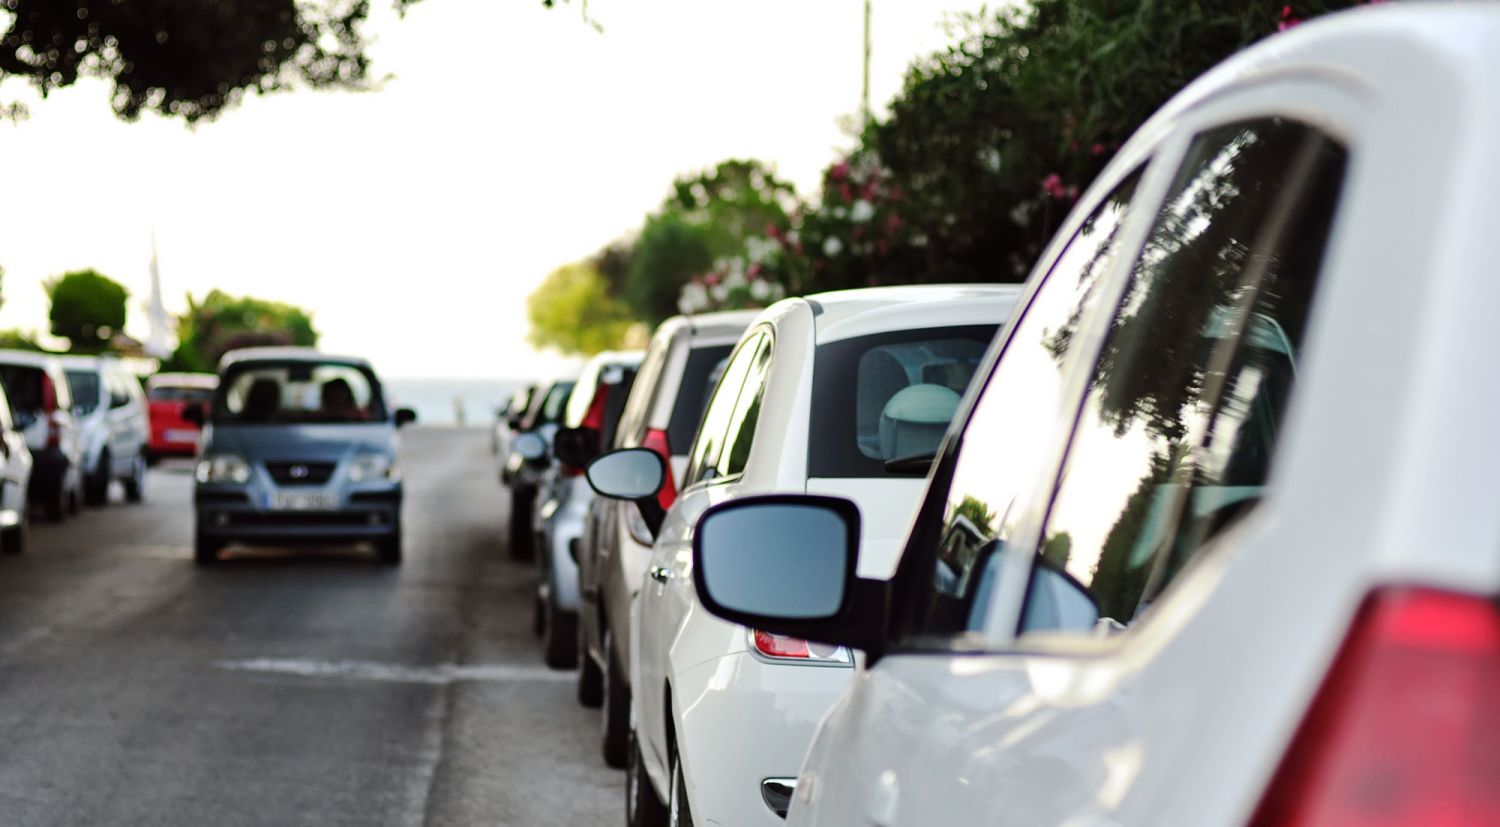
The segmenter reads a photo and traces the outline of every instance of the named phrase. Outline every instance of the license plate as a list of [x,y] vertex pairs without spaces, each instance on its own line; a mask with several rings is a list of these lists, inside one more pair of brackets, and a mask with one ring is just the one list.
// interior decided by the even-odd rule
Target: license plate
[[164,433],[165,440],[171,442],[196,442],[198,438],[198,432],[189,430],[166,430]]
[[307,492],[280,492],[275,495],[272,501],[272,508],[276,510],[297,511],[322,511],[333,510],[335,503],[332,494]]

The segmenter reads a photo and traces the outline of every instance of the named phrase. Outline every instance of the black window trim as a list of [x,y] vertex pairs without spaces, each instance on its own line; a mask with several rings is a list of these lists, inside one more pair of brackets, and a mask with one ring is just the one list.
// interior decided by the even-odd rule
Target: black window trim
[[[776,339],[773,324],[766,322],[747,329],[739,341],[735,344],[727,357],[726,366],[739,354],[741,347],[763,332],[769,341],[773,367],[776,348]],[[683,487],[683,492],[740,481],[745,473],[743,469],[732,475],[717,476],[707,479],[700,478]],[[710,405],[705,403],[693,442],[688,451],[689,471],[694,470],[691,464],[702,432],[702,427],[708,413]],[[731,409],[731,413],[737,408],[745,386],[741,385]],[[771,371],[768,369],[766,387],[770,384]],[[761,421],[757,420],[755,433],[758,433]],[[716,385],[714,393],[709,396],[709,403],[718,390]],[[752,433],[752,447],[756,434]]]

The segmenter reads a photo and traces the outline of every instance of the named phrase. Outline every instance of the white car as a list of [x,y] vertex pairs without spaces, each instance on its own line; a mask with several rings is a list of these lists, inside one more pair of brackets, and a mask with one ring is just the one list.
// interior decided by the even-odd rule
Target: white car
[[[698,608],[690,564],[693,527],[705,510],[742,497],[775,493],[828,492],[853,497],[870,517],[863,547],[864,572],[870,577],[889,577],[909,518],[923,489],[922,477],[997,329],[1009,317],[1021,289],[1016,286],[879,287],[782,301],[763,312],[741,337],[705,409],[674,506],[664,515],[630,626],[635,746],[627,784],[631,815],[647,824],[665,808],[672,824],[776,825],[816,724],[853,677],[852,653],[720,621]],[[591,466],[590,479],[601,492],[643,497],[641,491],[610,485],[611,468],[657,470],[649,492],[654,498],[666,465],[649,449],[633,449],[608,454]]]
[[32,458],[27,490],[30,502],[41,507],[48,521],[59,522],[79,510],[83,498],[82,447],[78,424],[72,413],[72,400],[67,379],[59,359],[54,355],[22,350],[0,350],[0,380],[8,399],[12,424],[24,437]]
[[66,356],[60,358],[71,393],[74,417],[78,423],[83,467],[83,494],[86,505],[103,505],[107,500],[109,484],[116,479],[121,481],[128,502],[140,502],[143,496],[147,461],[147,449],[151,434],[146,396],[141,384],[118,360],[86,356]]
[[698,523],[693,573],[706,607],[731,620],[865,651],[867,664],[818,730],[797,784],[790,825],[857,825],[1475,825],[1500,823],[1500,499],[1497,350],[1490,316],[1500,303],[1494,205],[1500,186],[1500,7],[1473,5],[1368,9],[1310,23],[1240,54],[1185,90],[1140,130],[1090,188],[1034,271],[1027,296],[949,437],[892,578],[854,567],[858,532],[883,532],[884,515],[806,496],[722,506]]

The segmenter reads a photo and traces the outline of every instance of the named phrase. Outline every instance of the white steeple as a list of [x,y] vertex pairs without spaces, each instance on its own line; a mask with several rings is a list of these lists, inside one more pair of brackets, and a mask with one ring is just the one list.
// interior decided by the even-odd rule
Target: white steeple
[[149,269],[151,280],[151,290],[147,306],[147,311],[149,326],[149,336],[144,348],[147,355],[159,359],[166,359],[172,354],[172,348],[170,342],[172,334],[172,321],[163,304],[155,235],[152,231],[152,252]]

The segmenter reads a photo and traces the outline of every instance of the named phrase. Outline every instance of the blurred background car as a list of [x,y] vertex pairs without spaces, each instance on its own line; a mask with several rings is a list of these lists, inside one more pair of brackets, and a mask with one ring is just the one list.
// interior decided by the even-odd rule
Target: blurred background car
[[213,425],[197,467],[195,560],[200,566],[216,563],[221,549],[234,542],[262,545],[369,542],[383,564],[398,565],[403,557],[401,509],[403,492],[398,453],[398,429],[416,418],[411,409],[390,410],[370,364],[361,358],[328,356],[310,348],[270,347],[230,351],[221,361],[219,386],[207,411],[200,407],[188,409],[189,419]]
[[82,448],[78,424],[72,413],[73,403],[66,375],[59,359],[54,356],[29,351],[0,350],[0,381],[9,400],[13,425],[24,435],[33,460],[28,487],[29,501],[40,507],[48,520],[59,523],[69,514],[77,512],[83,499],[83,479]]
[[1059,824],[1490,824],[1500,822],[1500,715],[1500,520],[1496,519],[1495,349],[1486,318],[1499,300],[1490,205],[1500,185],[1499,15],[1492,5],[1411,5],[1320,19],[1230,60],[1179,94],[1133,137],[1083,198],[1034,272],[1030,295],[936,468],[893,578],[850,566],[869,508],[805,497],[729,505],[699,523],[693,573],[705,606],[727,619],[866,651],[872,666],[824,720],[796,784],[789,822],[796,825]]
[[[514,430],[507,453],[503,460],[502,480],[509,490],[511,502],[508,526],[509,554],[512,559],[532,559],[535,543],[537,490],[544,472],[551,462],[551,441],[560,424],[575,381],[570,378],[555,381],[545,386],[544,390],[532,395],[529,406]],[[540,450],[528,455],[517,449],[515,437],[523,434],[533,434],[540,439]]]
[[[707,405],[682,478],[682,491],[662,521],[632,619],[632,674],[635,750],[630,757],[629,802],[645,817],[664,803],[671,823],[779,824],[783,815],[766,802],[764,787],[794,782],[817,722],[849,683],[855,666],[851,650],[730,624],[699,609],[690,563],[693,528],[706,509],[752,495],[833,492],[853,498],[870,517],[861,542],[866,573],[888,576],[930,463],[996,331],[1011,315],[1021,288],[1011,285],[891,287],[835,292],[785,300],[762,312],[740,339]],[[615,467],[666,467],[646,448],[608,454],[590,467],[590,479],[606,494],[641,499],[642,492],[611,489],[607,480]],[[787,577],[782,588],[800,593],[795,577]],[[742,543],[760,545],[757,535],[741,535]],[[761,576],[779,580],[774,569]]]
[[[641,586],[652,541],[637,504],[604,497],[592,497],[579,550],[579,660],[578,700],[586,706],[601,706],[602,753],[609,766],[624,768],[628,755],[630,692],[628,676],[629,608]],[[658,452],[673,472],[656,497],[663,511],[671,506],[694,438],[713,384],[734,346],[758,311],[732,311],[668,318],[654,332],[609,448],[645,447]]]
[[0,554],[21,554],[26,550],[30,506],[29,491],[33,460],[25,435],[16,428],[9,403],[2,388],[0,388]]
[[[492,429],[491,436],[492,453],[499,457],[508,457],[510,441],[529,406],[532,398],[538,389],[538,385],[532,384],[520,388],[497,409],[496,422]],[[509,481],[502,477],[503,484]]]
[[200,429],[197,425],[184,419],[182,413],[189,405],[206,405],[211,399],[218,380],[215,374],[185,373],[169,373],[157,373],[146,380],[146,390],[151,436],[147,452],[148,464],[153,464],[163,457],[192,457],[197,455]]
[[64,356],[61,360],[70,389],[74,416],[78,424],[83,468],[83,495],[85,504],[97,506],[107,502],[110,482],[120,480],[127,502],[140,502],[144,493],[148,445],[151,434],[146,396],[139,380],[116,359],[82,356]]
[[571,391],[561,426],[552,439],[554,461],[543,475],[537,500],[535,540],[537,569],[536,630],[541,637],[545,662],[553,668],[573,668],[578,661],[578,549],[593,492],[584,476],[584,468],[612,441],[644,352],[640,351],[609,351],[591,357]]

